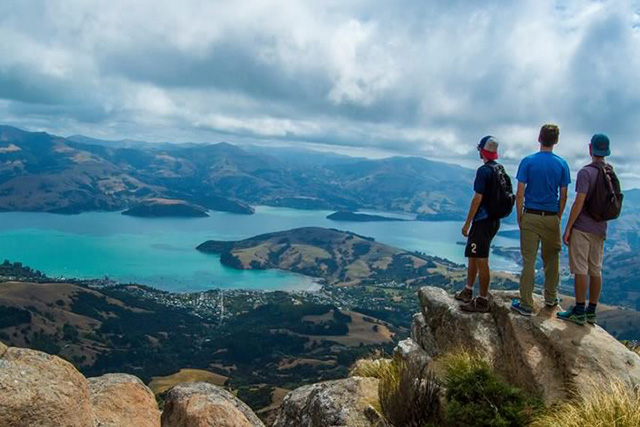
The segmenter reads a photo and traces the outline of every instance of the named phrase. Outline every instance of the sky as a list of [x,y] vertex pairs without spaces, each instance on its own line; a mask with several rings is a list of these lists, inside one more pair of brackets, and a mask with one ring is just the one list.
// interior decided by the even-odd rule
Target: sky
[[561,140],[556,152],[566,157],[574,170],[587,161],[587,145],[591,134],[602,131],[611,137],[614,161],[626,187],[640,185],[640,1],[506,1],[423,1],[191,0],[1,0],[0,7],[0,123],[62,135],[82,134],[98,138],[180,142],[226,142],[298,146],[375,157],[390,155],[418,155],[467,165],[477,161],[476,142],[487,133],[498,137],[503,161],[514,166],[521,157],[537,150],[538,127],[547,122],[560,124]]

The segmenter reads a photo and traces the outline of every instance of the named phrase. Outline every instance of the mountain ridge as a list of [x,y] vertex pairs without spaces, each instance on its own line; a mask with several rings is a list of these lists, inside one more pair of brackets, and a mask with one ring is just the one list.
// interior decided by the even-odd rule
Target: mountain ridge
[[[462,167],[416,157],[394,157],[377,160],[318,154],[318,160],[301,161],[303,154],[291,151],[245,149],[225,142],[214,144],[147,144],[126,140],[111,144],[100,140],[76,136],[69,139],[41,132],[29,132],[8,126],[0,126],[0,211],[32,211],[74,213],[93,210],[122,210],[147,198],[179,199],[198,204],[196,199],[217,197],[250,205],[262,204],[287,207],[341,210],[361,208],[418,213],[427,215],[444,214],[461,220],[474,171]],[[306,156],[314,158],[310,151]]]

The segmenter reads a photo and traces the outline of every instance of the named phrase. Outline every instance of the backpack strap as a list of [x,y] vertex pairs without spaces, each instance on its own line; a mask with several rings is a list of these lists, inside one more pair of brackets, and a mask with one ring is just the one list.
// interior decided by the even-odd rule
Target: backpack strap
[[[591,163],[586,166],[591,167],[598,170],[598,179],[602,179],[604,178],[607,189],[610,194],[615,192],[613,183],[611,177],[607,172],[610,171],[613,173],[615,173],[612,166],[605,162],[599,163]],[[602,175],[602,178],[599,176]]]

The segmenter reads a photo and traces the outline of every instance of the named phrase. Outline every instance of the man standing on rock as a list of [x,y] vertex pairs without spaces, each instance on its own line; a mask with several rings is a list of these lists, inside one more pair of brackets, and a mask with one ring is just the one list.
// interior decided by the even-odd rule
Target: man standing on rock
[[[486,136],[480,140],[477,149],[484,164],[478,168],[474,184],[475,194],[471,202],[467,218],[461,233],[468,239],[464,254],[468,259],[468,266],[467,283],[464,289],[455,295],[456,299],[463,302],[461,309],[465,311],[476,312],[489,312],[489,296],[490,276],[489,257],[491,242],[500,228],[500,218],[511,212],[495,215],[491,212],[495,204],[500,204],[498,186],[500,176],[509,181],[510,190],[510,182],[503,167],[496,162],[498,158],[498,142],[493,136]],[[473,299],[473,290],[475,282],[479,275],[479,295]]]
[[559,126],[552,124],[544,124],[540,130],[538,141],[540,145],[540,151],[521,160],[517,175],[518,185],[516,200],[517,217],[520,230],[522,269],[520,280],[520,298],[512,301],[511,308],[522,315],[531,316],[533,312],[533,296],[535,276],[535,266],[540,244],[545,275],[544,292],[545,305],[551,307],[558,306],[557,290],[559,279],[559,263],[561,248],[561,218],[567,202],[567,188],[571,181],[569,167],[565,160],[553,153],[554,146],[559,142]]
[[[589,147],[592,163],[583,167],[578,174],[576,184],[576,196],[562,241],[569,246],[570,269],[575,278],[574,282],[576,303],[574,307],[565,312],[560,312],[556,315],[561,319],[583,325],[587,322],[597,324],[596,309],[602,286],[601,272],[607,227],[607,221],[618,217],[622,206],[622,197],[619,181],[611,165],[605,162],[605,157],[610,156],[610,140],[605,134],[595,134],[591,139]],[[589,304],[586,308],[587,286],[589,290]]]

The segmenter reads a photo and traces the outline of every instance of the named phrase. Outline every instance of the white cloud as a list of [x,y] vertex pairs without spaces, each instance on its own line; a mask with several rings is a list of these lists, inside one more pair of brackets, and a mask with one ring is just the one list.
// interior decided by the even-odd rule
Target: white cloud
[[4,0],[0,6],[0,121],[67,134],[82,132],[93,135],[211,141],[223,135],[227,140],[285,141],[353,147],[466,161],[475,157],[474,144],[483,134],[495,134],[502,142],[503,158],[511,163],[534,149],[538,127],[547,121],[560,123],[562,141],[558,149],[575,167],[584,161],[584,147],[593,132],[609,132],[620,168],[634,181],[640,174],[640,122],[634,119],[640,112],[640,4],[630,0],[548,0],[465,2],[381,1],[297,1],[113,0],[105,3],[82,0],[19,1]]

